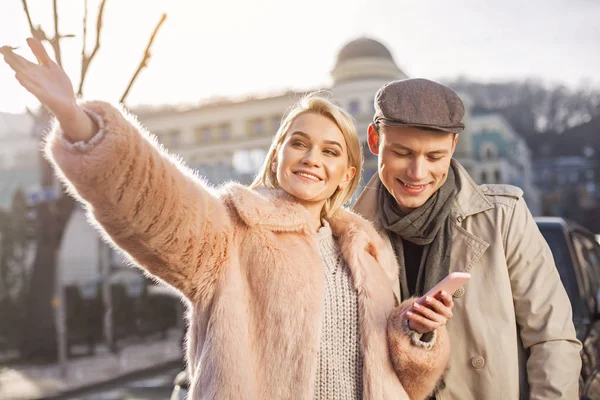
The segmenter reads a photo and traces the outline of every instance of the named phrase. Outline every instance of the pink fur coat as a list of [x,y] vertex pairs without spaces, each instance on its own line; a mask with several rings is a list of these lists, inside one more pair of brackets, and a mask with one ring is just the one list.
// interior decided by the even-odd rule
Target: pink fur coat
[[[47,138],[46,153],[71,193],[85,203],[91,220],[111,243],[126,253],[134,264],[180,291],[189,302],[188,365],[192,381],[190,399],[312,399],[315,378],[324,292],[323,267],[308,212],[284,192],[271,190],[254,191],[237,184],[231,184],[218,191],[212,190],[165,150],[126,112],[101,101],[83,104],[102,130],[87,143],[69,143],[56,126]],[[352,276],[358,295],[361,346],[364,358],[363,379],[364,399],[422,399],[430,393],[447,365],[450,345],[445,329],[438,329],[436,342],[430,350],[415,345],[400,322],[399,314],[407,305],[399,306],[391,282],[397,268],[393,254],[384,252],[381,240],[370,223],[343,208],[329,222]]]

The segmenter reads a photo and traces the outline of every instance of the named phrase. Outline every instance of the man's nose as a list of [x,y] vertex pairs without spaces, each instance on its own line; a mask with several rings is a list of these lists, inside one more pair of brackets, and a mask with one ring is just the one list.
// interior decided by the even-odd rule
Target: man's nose
[[426,166],[425,160],[421,157],[415,157],[411,162],[407,172],[407,176],[416,183],[420,183],[420,181],[426,178]]

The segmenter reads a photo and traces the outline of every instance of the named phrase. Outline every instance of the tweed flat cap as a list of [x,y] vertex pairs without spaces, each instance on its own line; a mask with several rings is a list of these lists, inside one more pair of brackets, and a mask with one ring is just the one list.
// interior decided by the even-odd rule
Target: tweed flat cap
[[461,122],[465,112],[464,104],[456,93],[448,87],[433,81],[419,78],[395,81],[388,83],[379,89],[375,97],[374,103],[375,113],[373,122],[389,126],[413,126],[455,133],[460,133],[464,128],[464,124]]

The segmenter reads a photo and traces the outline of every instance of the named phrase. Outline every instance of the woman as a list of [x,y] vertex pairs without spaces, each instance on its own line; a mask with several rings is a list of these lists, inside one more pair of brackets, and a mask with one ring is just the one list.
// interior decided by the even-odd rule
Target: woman
[[[384,251],[377,234],[365,220],[341,207],[350,197],[358,184],[362,161],[359,142],[352,120],[342,109],[317,96],[306,97],[286,116],[274,139],[267,158],[252,188],[230,183],[218,192],[210,189],[176,159],[167,154],[129,114],[104,102],[76,103],[69,77],[50,58],[39,41],[30,38],[28,42],[40,64],[31,63],[5,47],[0,50],[21,84],[51,110],[59,123],[47,137],[46,153],[71,193],[85,203],[92,221],[109,242],[128,254],[132,261],[158,279],[178,289],[187,298],[189,322],[187,358],[191,379],[190,398],[257,399],[361,399],[418,399],[428,397],[448,362],[449,344],[443,325],[451,315],[452,299],[446,294],[432,301],[429,309],[402,314],[411,304],[405,301],[399,308],[389,277],[396,273],[395,257]],[[413,323],[421,333],[410,330]]]

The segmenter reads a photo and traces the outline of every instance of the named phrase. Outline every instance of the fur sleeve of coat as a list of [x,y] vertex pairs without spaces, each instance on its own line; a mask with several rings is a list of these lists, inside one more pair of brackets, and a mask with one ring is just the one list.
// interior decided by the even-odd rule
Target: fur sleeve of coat
[[445,327],[437,328],[432,346],[422,346],[414,344],[403,322],[402,313],[412,305],[418,298],[412,298],[405,301],[394,309],[388,320],[388,343],[391,360],[399,380],[407,393],[410,399],[425,399],[434,392],[439,381],[448,365],[450,353],[450,346],[448,334]]
[[231,223],[226,207],[215,194],[178,159],[171,155],[125,110],[103,102],[81,103],[87,113],[97,120],[101,130],[88,142],[69,143],[56,122],[46,140],[45,153],[71,194],[84,203],[91,221],[101,232],[106,240],[126,252],[134,263],[156,277],[175,287],[194,303],[207,301],[212,294],[214,283],[226,258],[232,230]]

